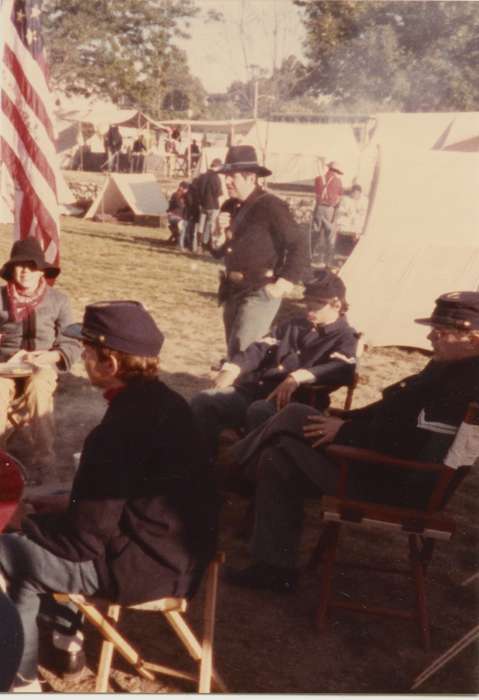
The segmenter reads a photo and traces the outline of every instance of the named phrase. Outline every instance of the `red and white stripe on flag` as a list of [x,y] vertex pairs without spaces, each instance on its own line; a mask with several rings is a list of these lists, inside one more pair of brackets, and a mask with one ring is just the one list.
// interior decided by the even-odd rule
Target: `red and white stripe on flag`
[[6,167],[14,183],[15,191],[14,239],[33,236],[39,239],[48,262],[59,264],[59,216],[57,192],[57,184],[59,173],[52,116],[53,112],[50,93],[47,80],[47,70],[41,28],[41,0],[0,0],[0,24],[2,36],[0,63],[0,160]]

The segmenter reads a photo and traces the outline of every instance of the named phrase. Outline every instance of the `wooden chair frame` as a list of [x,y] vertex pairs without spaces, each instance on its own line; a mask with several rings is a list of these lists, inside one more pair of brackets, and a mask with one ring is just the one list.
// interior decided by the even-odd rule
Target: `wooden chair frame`
[[[106,615],[101,612],[97,606],[101,601],[78,594],[68,593],[55,593],[54,598],[61,603],[73,603],[104,638],[102,645],[96,680],[96,692],[108,692],[108,684],[114,652],[117,651],[126,661],[132,665],[140,676],[153,681],[156,673],[197,682],[199,693],[211,693],[212,682],[222,692],[228,692],[224,683],[213,667],[213,650],[219,566],[224,560],[224,554],[218,554],[208,567],[206,578],[206,596],[204,606],[204,624],[202,641],[200,642],[184,618],[188,603],[184,598],[164,598],[142,604],[125,606],[109,603]],[[145,661],[140,655],[118,630],[118,623],[122,606],[131,610],[138,610],[161,613],[165,618],[189,654],[198,663],[199,669],[197,674]]]
[[[452,518],[444,514],[442,510],[455,489],[468,472],[469,466],[454,470],[441,464],[418,462],[400,459],[369,450],[335,445],[326,448],[326,454],[338,464],[340,473],[337,496],[332,498],[323,497],[321,507],[321,516],[324,523],[323,531],[310,562],[310,567],[315,568],[321,561],[320,582],[320,601],[314,618],[319,631],[325,628],[329,611],[333,608],[341,608],[362,613],[416,621],[418,626],[423,646],[426,650],[430,648],[430,631],[426,600],[425,572],[433,554],[435,540],[449,540],[454,533],[455,524]],[[406,573],[412,577],[415,595],[415,607],[411,610],[400,610],[395,608],[373,606],[361,601],[333,599],[332,594],[332,580],[341,527],[346,526],[365,526],[400,531],[407,535],[410,567],[406,570],[354,564],[355,568],[392,573]],[[385,468],[391,467],[428,473],[437,473],[439,478],[426,507],[422,510],[418,510],[347,499],[345,495],[349,468],[357,463],[378,464]]]

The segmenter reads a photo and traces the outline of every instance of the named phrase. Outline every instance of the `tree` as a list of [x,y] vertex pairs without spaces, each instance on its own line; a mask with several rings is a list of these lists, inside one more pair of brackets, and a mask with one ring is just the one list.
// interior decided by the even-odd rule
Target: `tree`
[[174,37],[187,36],[181,27],[188,28],[188,20],[198,12],[193,0],[78,0],[44,0],[44,26],[53,86],[69,94],[98,95],[157,114],[166,93],[171,87],[171,74],[182,74],[182,89],[188,94],[188,86],[195,88],[193,96],[188,95],[191,109],[199,106],[195,103],[204,101],[204,92],[199,96],[198,82],[190,76],[185,53],[174,46]]
[[400,109],[410,111],[453,111],[477,109],[479,101],[479,87],[476,68],[479,48],[479,6],[476,2],[388,0],[293,0],[301,9],[306,30],[305,50],[308,61],[305,77],[297,83],[296,94],[329,94],[332,98],[332,106],[355,110],[361,105],[376,109]]

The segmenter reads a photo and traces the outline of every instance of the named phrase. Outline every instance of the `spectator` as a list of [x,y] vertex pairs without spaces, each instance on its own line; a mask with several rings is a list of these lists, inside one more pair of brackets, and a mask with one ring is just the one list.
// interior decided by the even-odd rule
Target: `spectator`
[[111,172],[120,171],[120,153],[122,148],[123,140],[118,125],[110,125],[110,126],[106,135],[106,143],[108,151],[109,160],[108,161]]
[[327,164],[328,169],[325,176],[316,176],[315,183],[316,205],[314,210],[311,231],[311,254],[313,258],[318,257],[318,262],[327,266],[332,266],[334,262],[334,255],[336,234],[335,213],[342,194],[342,183],[340,177],[343,173],[337,162],[333,161]]
[[143,134],[140,134],[133,144],[132,151],[132,172],[141,173],[144,171],[144,156],[147,149],[144,140]]
[[200,149],[197,142],[194,138],[190,147],[190,162],[191,168],[193,171],[196,167],[200,158]]
[[335,253],[343,258],[347,258],[353,250],[363,232],[368,205],[368,198],[362,194],[362,189],[360,185],[356,184],[351,189],[351,195],[344,194],[339,203],[335,220],[337,230],[336,249]]
[[170,198],[167,213],[169,226],[171,234],[167,241],[177,245],[182,252],[185,248],[185,236],[187,223],[186,216],[186,197],[188,190],[190,184],[186,181],[181,181],[177,189]]
[[222,164],[220,158],[215,158],[206,172],[199,176],[197,181],[197,185],[200,208],[200,214],[198,230],[199,244],[206,249],[210,243],[211,237],[214,231],[219,213],[219,199],[222,194],[222,186],[218,171]]

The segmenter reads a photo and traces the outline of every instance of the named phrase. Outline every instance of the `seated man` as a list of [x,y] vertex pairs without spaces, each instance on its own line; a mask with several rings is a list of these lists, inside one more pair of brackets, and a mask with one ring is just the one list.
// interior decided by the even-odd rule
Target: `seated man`
[[[208,457],[213,460],[216,453],[219,434],[225,428],[245,428],[249,431],[261,424],[290,401],[294,393],[301,385],[316,382],[339,386],[352,383],[354,376],[357,335],[345,318],[347,307],[344,284],[340,278],[328,271],[322,270],[312,283],[306,285],[304,296],[308,315],[294,318],[281,324],[268,335],[257,342],[250,344],[246,350],[236,354],[230,362],[224,364],[216,379],[216,389],[201,392],[192,398],[191,405],[199,431],[204,439]],[[318,398],[323,409],[329,405],[329,398],[326,392]]]
[[[338,466],[319,449],[329,443],[379,450],[398,457],[440,463],[447,460],[447,455],[470,402],[479,400],[479,292],[455,292],[441,296],[431,317],[417,322],[433,326],[429,336],[433,349],[433,358],[422,371],[385,389],[381,400],[359,409],[347,412],[341,417],[328,417],[298,404],[292,404],[232,448],[233,458],[243,467],[245,476],[256,482],[255,522],[251,547],[254,564],[241,571],[229,571],[229,581],[241,586],[286,591],[293,589],[297,579],[297,561],[305,495],[334,495],[338,479]],[[438,475],[386,469],[365,465],[354,469],[354,481],[349,484],[348,497],[415,508],[424,505]]]
[[0,374],[0,446],[4,448],[7,435],[7,414],[10,404],[19,391],[23,396],[23,403],[28,415],[28,423],[32,460],[28,467],[28,475],[32,482],[40,483],[49,477],[54,476],[54,434],[53,395],[56,387],[58,370],[68,370],[80,355],[80,343],[63,335],[64,328],[72,322],[70,303],[65,294],[47,284],[46,278],[55,278],[60,272],[59,268],[47,263],[39,243],[35,238],[29,238],[14,242],[9,258],[0,271],[0,276],[7,280],[7,285],[1,288],[0,299],[0,363],[13,359],[33,370],[26,379],[17,379]]
[[[15,686],[38,689],[37,668],[38,642],[37,618],[44,593],[59,591],[93,594],[126,604],[138,603],[166,596],[191,596],[197,588],[203,571],[215,550],[217,507],[216,497],[199,451],[191,412],[185,400],[158,379],[159,357],[163,336],[150,315],[139,302],[118,301],[93,304],[86,307],[83,324],[70,326],[66,331],[69,337],[82,338],[84,345],[83,357],[90,382],[104,391],[108,407],[103,420],[86,438],[68,504],[64,510],[36,513],[22,520],[23,533],[0,534],[0,573],[6,581],[8,594],[16,606],[22,620],[25,644]],[[62,628],[71,623],[71,610],[67,610]],[[56,612],[56,624],[60,625],[60,616]],[[71,636],[78,631],[70,628]]]
[[189,186],[188,181],[181,181],[178,186],[177,190],[171,195],[167,211],[168,220],[168,224],[171,234],[168,240],[169,243],[177,244],[180,250],[184,250],[185,234],[187,222],[185,217],[186,211],[186,204],[185,199]]

